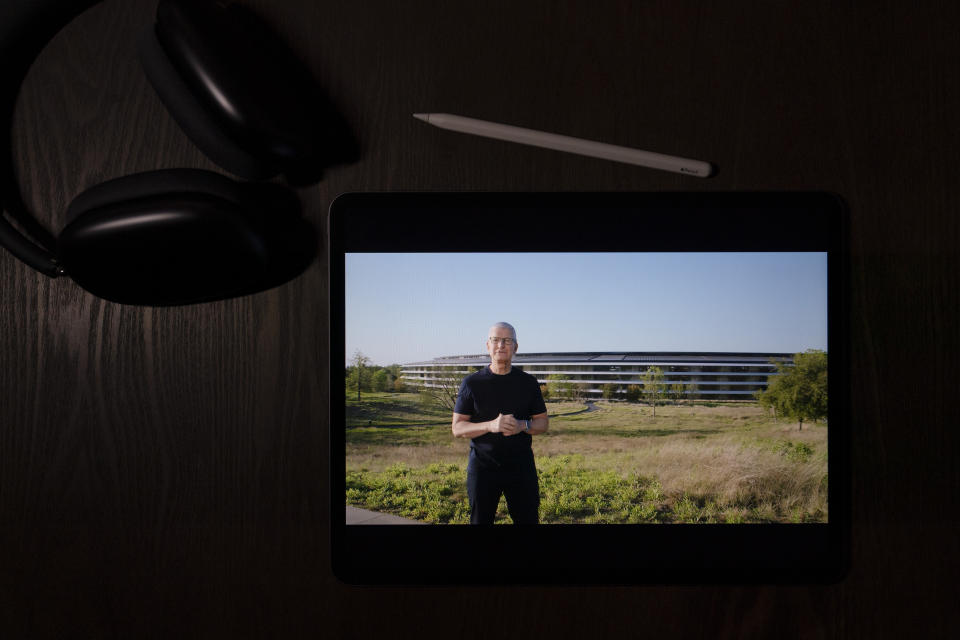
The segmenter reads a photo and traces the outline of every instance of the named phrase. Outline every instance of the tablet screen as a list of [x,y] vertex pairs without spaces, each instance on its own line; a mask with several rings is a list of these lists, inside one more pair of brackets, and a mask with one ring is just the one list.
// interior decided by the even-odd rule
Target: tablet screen
[[[517,341],[510,365],[534,376],[549,419],[546,431],[529,439],[538,478],[539,523],[558,524],[827,522],[828,518],[827,323],[827,253],[792,253],[544,253],[347,253],[345,291],[346,504],[430,524],[468,524],[472,519],[466,476],[472,439],[452,437],[451,419],[464,378],[492,364],[486,349],[487,330],[500,321],[512,325]],[[498,499],[495,523],[513,523],[505,491]],[[360,515],[352,523],[377,523]]]
[[[353,558],[340,573],[350,581],[438,582],[543,581],[549,570],[524,570],[522,560],[505,573],[452,571],[427,550],[453,549],[485,533],[509,541],[535,530],[545,549],[570,549],[571,544],[610,545],[636,535],[662,546],[693,544],[727,555],[734,575],[790,576],[806,567],[749,555],[788,540],[819,540],[837,568],[836,487],[844,441],[833,433],[841,404],[838,341],[840,215],[831,200],[748,195],[630,194],[574,196],[407,194],[379,194],[339,199],[331,218],[331,427],[331,519],[343,554],[356,556],[358,542],[425,550],[406,570]],[[663,575],[663,564],[633,551],[616,562],[595,553],[582,554],[566,575],[591,580]],[[674,563],[669,576],[702,576],[719,564],[696,557]]]

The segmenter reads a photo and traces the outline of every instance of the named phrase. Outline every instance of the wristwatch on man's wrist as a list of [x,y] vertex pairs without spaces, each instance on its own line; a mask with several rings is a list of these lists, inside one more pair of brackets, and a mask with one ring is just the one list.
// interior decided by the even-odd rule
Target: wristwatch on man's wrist
[[524,430],[525,432],[529,431],[530,427],[530,420],[524,420]]

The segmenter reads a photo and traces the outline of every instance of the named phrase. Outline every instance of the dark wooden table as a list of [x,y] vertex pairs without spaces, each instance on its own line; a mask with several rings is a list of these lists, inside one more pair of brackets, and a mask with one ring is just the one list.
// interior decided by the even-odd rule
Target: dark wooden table
[[[852,294],[851,305],[853,559],[847,580],[832,586],[688,586],[513,588],[355,588],[338,583],[329,570],[326,255],[297,280],[271,292],[202,306],[156,309],[119,306],[89,296],[66,279],[50,280],[0,254],[0,636],[19,637],[260,636],[628,637],[645,634],[740,638],[784,634],[809,638],[945,637],[958,624],[958,406],[960,90],[958,12],[954,2],[696,2],[656,1],[320,2],[249,2],[285,35],[325,85],[361,139],[362,159],[299,191],[310,221],[323,230],[330,201],[341,192],[380,190],[829,190],[841,194],[851,207]],[[59,230],[69,198],[90,184],[135,171],[174,166],[213,167],[180,132],[142,75],[134,54],[136,33],[153,11],[151,0],[100,4],[67,27],[44,52],[27,78],[15,118],[14,151],[23,193],[45,226]],[[449,112],[713,161],[721,173],[708,181],[444,132],[412,119],[415,111]],[[468,549],[450,562],[470,562]]]

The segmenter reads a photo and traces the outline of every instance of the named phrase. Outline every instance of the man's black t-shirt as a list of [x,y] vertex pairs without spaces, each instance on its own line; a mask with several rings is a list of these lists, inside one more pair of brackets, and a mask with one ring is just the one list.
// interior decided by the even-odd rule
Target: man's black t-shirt
[[[501,414],[511,414],[518,420],[528,420],[534,415],[546,413],[546,408],[539,385],[535,377],[522,371],[516,367],[512,367],[509,373],[502,375],[495,374],[487,367],[465,378],[460,386],[454,412],[471,416],[471,422],[485,422],[495,419]],[[480,461],[495,466],[507,466],[529,460],[531,453],[531,437],[527,432],[505,437],[502,433],[487,433],[471,439],[471,447]]]

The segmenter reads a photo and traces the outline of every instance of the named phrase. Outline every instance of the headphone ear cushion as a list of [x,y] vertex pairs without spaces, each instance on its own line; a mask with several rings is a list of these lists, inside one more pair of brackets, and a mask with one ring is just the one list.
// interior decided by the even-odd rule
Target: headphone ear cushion
[[285,175],[289,181],[300,182],[319,177],[323,167],[349,155],[351,136],[344,135],[345,123],[336,113],[309,71],[272,28],[251,11],[236,3],[225,6],[211,0],[159,0],[157,4],[155,35],[161,49],[191,95],[240,147]]
[[68,224],[89,211],[144,198],[151,198],[173,194],[193,193],[209,195],[241,208],[248,199],[244,196],[247,186],[217,173],[199,169],[178,168],[149,171],[119,177],[93,186],[76,196],[67,208],[66,217]]
[[297,214],[293,193],[272,185],[244,185],[209,171],[174,169],[149,172],[122,177],[96,186],[79,195],[67,210],[71,219],[59,236],[57,257],[67,273],[82,287],[101,297],[124,304],[157,305],[189,304],[244,295],[277,286],[301,273],[315,257],[317,241],[314,229]]
[[167,56],[157,38],[154,26],[152,26],[142,33],[139,42],[140,59],[146,76],[169,112],[180,127],[198,148],[216,164],[233,174],[249,180],[260,180],[275,176],[279,173],[279,168],[243,149],[232,137],[218,120],[197,100]]

